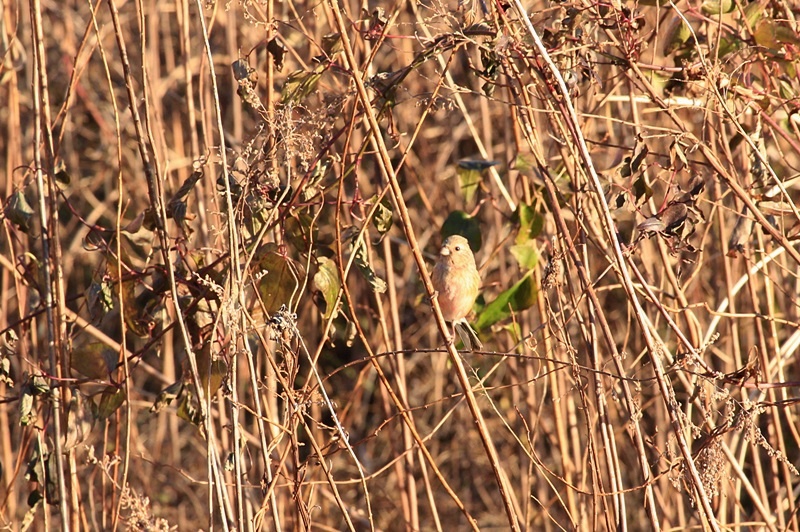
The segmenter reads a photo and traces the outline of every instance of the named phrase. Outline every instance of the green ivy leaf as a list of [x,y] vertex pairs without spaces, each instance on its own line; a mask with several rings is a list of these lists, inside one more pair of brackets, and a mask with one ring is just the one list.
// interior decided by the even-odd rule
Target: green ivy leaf
[[315,90],[325,68],[325,65],[321,65],[312,71],[299,70],[289,74],[284,84],[281,94],[281,103],[296,103],[302,100]]
[[260,276],[257,282],[258,290],[267,312],[271,314],[279,309],[284,304],[288,306],[293,295],[298,286],[297,281],[289,258],[277,252],[277,245],[270,243],[262,247],[256,254],[258,258],[254,260],[252,268],[254,275]]
[[534,168],[535,164],[534,159],[530,156],[521,155],[517,155],[513,163],[512,168],[519,171],[523,173],[530,172]]
[[461,189],[467,203],[472,202],[481,181],[483,171],[499,163],[495,161],[465,159],[458,162],[457,169],[457,173],[460,183]]
[[487,304],[486,306],[480,313],[475,324],[477,331],[485,329],[496,323],[509,317],[512,312],[518,312],[531,307],[536,301],[537,290],[533,282],[532,272],[528,272],[524,277],[510,288],[502,293],[493,301]]
[[684,22],[682,18],[675,16],[665,35],[665,41],[664,54],[669,55],[673,52],[679,49],[689,40],[692,35],[691,28]]
[[87,289],[85,293],[87,302],[87,308],[93,319],[98,319],[110,312],[114,306],[113,291],[113,284],[105,280],[101,279],[100,281],[93,281]]
[[35,395],[39,395],[48,394],[51,390],[49,379],[43,375],[38,374],[32,376],[29,381],[30,386],[31,384],[32,391]]
[[187,390],[187,392],[182,397],[177,409],[177,413],[178,417],[194,425],[203,431],[203,428],[200,417],[200,411],[197,407],[193,394]]
[[32,226],[31,224],[34,214],[34,212],[21,190],[18,190],[11,195],[5,208],[5,217],[25,233],[30,234]]
[[125,402],[126,396],[124,389],[113,386],[107,386],[102,393],[97,408],[97,419],[104,420],[108,418]]
[[281,40],[276,36],[270,40],[267,46],[267,51],[273,58],[275,69],[280,72],[283,68],[284,58],[288,50]]
[[36,510],[40,503],[44,500],[44,496],[40,490],[36,489],[29,493],[27,500],[27,503],[30,509],[26,514],[23,520],[23,525],[22,530],[30,529],[28,528],[33,522],[35,518]]
[[646,201],[652,197],[653,191],[651,187],[647,185],[644,176],[640,176],[633,184],[633,189],[637,203],[642,203]]
[[319,160],[311,170],[305,184],[300,191],[304,202],[308,202],[316,196],[322,193],[323,189],[322,184],[323,180],[327,175],[329,170],[334,162],[334,158],[330,157],[326,157]]
[[645,144],[643,144],[637,147],[639,152],[634,153],[633,157],[625,157],[622,165],[620,169],[620,177],[627,178],[636,175],[639,171],[643,161],[649,152],[649,147]]
[[18,409],[20,426],[29,426],[36,418],[36,414],[33,408],[34,402],[33,390],[27,383],[23,388],[19,398]]
[[70,367],[74,370],[91,379],[98,379],[96,380],[108,379],[111,369],[116,365],[118,356],[116,351],[107,346],[103,342],[91,342],[79,347],[75,347],[70,358]]
[[720,58],[722,58],[745,47],[746,43],[741,39],[736,36],[729,36],[725,37],[721,37],[720,41],[718,54]]
[[331,59],[336,54],[343,51],[343,45],[341,39],[341,33],[336,32],[326,34],[322,37],[321,46],[324,53]]
[[[352,251],[355,255],[354,259],[354,263],[362,275],[369,284],[371,289],[377,293],[384,293],[388,289],[386,282],[377,275],[369,264],[366,249],[366,245],[362,240],[358,245],[354,247]],[[355,232],[353,239],[357,238],[358,232]]]
[[64,160],[60,158],[56,160],[54,167],[54,175],[55,181],[63,185],[69,185],[71,181],[71,177],[69,173],[66,168]]
[[735,6],[734,2],[731,0],[706,0],[701,3],[701,11],[707,15],[717,15],[731,12]]
[[481,179],[481,175],[479,171],[464,168],[459,165],[457,169],[457,173],[460,183],[461,190],[464,196],[466,203],[470,203],[474,197]]
[[156,399],[150,409],[150,413],[157,413],[165,407],[169,405],[180,395],[184,387],[184,382],[181,380],[175,382],[163,390],[157,395]]
[[[393,215],[391,207],[391,204],[385,196],[378,205],[373,218],[372,223],[382,238],[391,228],[393,224]],[[375,201],[376,197],[367,202],[370,204]]]
[[338,310],[337,304],[338,296],[341,285],[337,268],[334,261],[326,257],[320,257],[318,260],[319,268],[314,276],[313,281],[314,287],[322,293],[325,303],[325,309],[323,315],[324,319],[327,320],[336,317]]
[[776,52],[781,49],[784,44],[790,44],[795,46],[800,45],[800,39],[790,27],[774,19],[762,19],[756,26],[752,36],[756,44],[763,47]]
[[744,9],[745,18],[749,27],[754,27],[757,22],[763,17],[766,12],[765,8],[769,0],[759,0],[747,4]]
[[473,252],[477,252],[482,246],[482,238],[478,220],[471,216],[465,212],[457,210],[450,213],[441,228],[441,235],[443,240],[452,235],[460,235],[465,237],[468,241]]
[[74,390],[69,406],[66,427],[66,431],[63,435],[63,446],[66,451],[76,448],[80,444],[86,441],[90,435],[96,420],[93,410],[94,406],[91,400],[82,395],[78,390]]
[[10,359],[4,356],[0,356],[0,383],[5,383],[9,387],[14,387],[14,380],[10,377],[11,363]]
[[535,268],[538,262],[539,256],[535,241],[533,240],[528,240],[527,242],[510,246],[510,252],[517,261],[520,268],[525,271]]
[[301,254],[306,255],[309,251],[313,242],[317,240],[319,231],[318,224],[314,224],[314,219],[305,211],[294,213],[286,217],[283,229],[286,240]]
[[523,244],[537,237],[543,229],[544,225],[544,218],[542,214],[537,211],[534,207],[524,204],[520,204],[515,213],[515,217],[521,226],[515,240],[516,244]]

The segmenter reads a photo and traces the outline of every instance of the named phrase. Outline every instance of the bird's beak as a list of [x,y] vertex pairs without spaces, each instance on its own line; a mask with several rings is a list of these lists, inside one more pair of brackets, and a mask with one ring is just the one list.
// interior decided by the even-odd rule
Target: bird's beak
[[449,256],[451,253],[449,249],[447,247],[443,246],[440,250],[440,255],[445,256]]

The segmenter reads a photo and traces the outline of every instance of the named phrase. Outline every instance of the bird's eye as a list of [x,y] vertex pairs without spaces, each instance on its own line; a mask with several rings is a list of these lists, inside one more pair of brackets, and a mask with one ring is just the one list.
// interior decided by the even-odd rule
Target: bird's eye
[[459,251],[461,250],[461,246],[455,246],[455,251]]

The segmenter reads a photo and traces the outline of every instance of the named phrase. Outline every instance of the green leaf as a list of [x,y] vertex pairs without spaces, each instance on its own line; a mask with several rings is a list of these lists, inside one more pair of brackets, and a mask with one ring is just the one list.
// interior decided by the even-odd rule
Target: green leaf
[[717,15],[731,12],[735,6],[734,0],[705,0],[701,5],[701,11],[707,15]]
[[443,240],[452,235],[460,235],[465,237],[468,241],[473,252],[477,252],[482,246],[482,238],[478,220],[471,216],[465,212],[457,210],[450,213],[441,228],[441,235]]
[[495,161],[465,159],[460,161],[457,166],[457,174],[459,178],[461,189],[464,195],[466,202],[470,203],[473,199],[480,183],[483,171],[499,163]]
[[309,251],[313,242],[318,239],[319,228],[318,225],[313,223],[313,218],[305,211],[294,213],[286,217],[283,229],[286,240],[301,254],[306,255]]
[[324,53],[331,59],[336,54],[343,51],[343,45],[341,39],[341,34],[337,32],[329,33],[323,36],[321,42],[321,47]]
[[325,69],[325,65],[321,65],[312,71],[307,71],[299,70],[289,74],[284,84],[281,94],[281,103],[286,103],[291,102],[296,103],[302,100],[314,91]]
[[313,279],[314,287],[322,293],[325,303],[325,308],[323,316],[325,320],[335,318],[338,311],[338,296],[341,286],[338,271],[334,261],[326,257],[318,258],[319,268]]
[[543,229],[544,225],[544,216],[533,207],[525,204],[520,204],[515,213],[515,219],[520,223],[520,228],[515,240],[515,244],[523,244],[537,237]]
[[722,58],[745,47],[746,43],[741,39],[734,35],[735,36],[731,36],[721,37],[719,47],[718,56]]
[[[44,496],[40,490],[32,490],[27,498],[27,502],[31,510],[26,514],[25,522],[32,524],[33,520],[35,516],[35,510],[39,503],[44,500]],[[30,515],[30,520],[27,519]]]
[[116,365],[118,356],[117,352],[103,343],[99,342],[91,342],[79,347],[75,347],[70,358],[70,367],[74,370],[91,379],[98,379],[96,380],[108,379],[111,369]]
[[251,235],[258,235],[264,224],[269,218],[273,205],[264,198],[261,194],[253,193],[246,196],[245,200],[244,219],[247,229]]
[[29,426],[36,418],[36,414],[33,409],[34,401],[33,390],[27,383],[23,388],[19,399],[18,408],[20,426]]
[[65,451],[73,449],[88,439],[94,426],[96,420],[93,410],[93,402],[81,394],[78,390],[74,390],[70,403],[67,417],[66,430],[62,437]]
[[[204,348],[201,352],[196,354],[197,358],[198,371],[200,374],[201,381],[200,386],[203,390],[206,398],[213,397],[217,392],[227,372],[227,366],[223,360],[212,361],[209,368],[207,357],[210,356],[210,348]],[[198,405],[198,401],[195,393],[194,386],[184,386],[177,409],[177,416],[187,421],[196,426],[203,434],[205,433],[202,421],[202,412]]]
[[205,346],[202,350],[196,353],[198,370],[201,381],[201,385],[207,398],[212,396],[217,393],[228,371],[228,366],[224,359],[216,359],[209,362],[209,358],[211,355],[211,348]]
[[318,161],[311,170],[305,184],[301,190],[302,197],[304,202],[308,202],[323,191],[322,182],[326,176],[334,161],[334,158],[330,157],[324,157]]
[[9,387],[14,387],[14,380],[10,377],[11,363],[10,359],[6,357],[0,357],[0,383],[5,383]]
[[200,411],[197,407],[193,394],[187,390],[187,393],[184,394],[177,408],[177,413],[178,417],[196,426],[202,431],[203,427],[201,421]]
[[644,176],[640,176],[633,184],[633,189],[636,199],[636,203],[642,203],[646,201],[652,197],[653,191],[651,187],[647,185]]
[[510,288],[502,293],[493,301],[488,304],[480,313],[475,324],[477,331],[485,329],[496,323],[509,317],[512,312],[518,312],[529,308],[536,302],[537,290],[533,282],[532,272],[528,272],[524,277]]
[[285,55],[288,51],[287,47],[276,36],[270,40],[267,46],[267,51],[273,58],[275,69],[280,72],[282,69]]
[[457,174],[459,178],[461,189],[465,199],[466,203],[470,203],[474,197],[481,179],[481,175],[479,171],[464,168],[459,165],[457,168]]
[[[786,79],[795,79],[797,76],[797,67],[796,63],[793,59],[792,61],[777,61],[778,66],[783,70]],[[794,89],[789,89],[789,91],[785,93],[782,89],[781,94],[784,98],[789,99],[795,99],[794,93]],[[781,84],[786,83],[789,87],[793,87],[791,84],[781,80]],[[792,96],[784,96],[784,94],[788,94]]]
[[36,395],[48,394],[51,390],[48,378],[43,375],[38,374],[32,376],[29,381],[32,391]]
[[535,268],[538,262],[539,256],[535,241],[530,239],[529,241],[511,246],[510,252],[518,262],[520,269],[526,271]]
[[[19,341],[17,334],[14,329],[9,329],[0,336],[0,383],[4,383],[9,387],[14,387],[14,382],[10,375],[11,369],[11,362],[10,357],[16,354]],[[2,469],[2,464],[0,461],[0,472]]]
[[68,171],[67,171],[65,162],[60,158],[56,160],[54,168],[54,175],[55,181],[63,185],[70,185],[71,177]]
[[758,0],[748,4],[744,9],[745,18],[748,26],[752,28],[765,14],[765,8],[769,0]]
[[[374,293],[384,293],[388,289],[386,282],[375,273],[368,261],[366,245],[363,240],[351,250],[355,254],[354,263],[362,275],[369,284]],[[357,238],[358,232],[355,232],[353,239]],[[352,241],[352,246],[356,243]]]
[[649,152],[649,147],[645,144],[643,144],[637,147],[639,151],[634,153],[633,157],[625,157],[622,167],[620,169],[620,176],[624,178],[630,177],[636,174],[640,169],[642,163]]
[[682,18],[675,16],[666,33],[665,40],[664,54],[669,55],[680,48],[689,40],[692,35],[691,28],[686,24]]
[[107,280],[102,280],[99,282],[93,281],[85,292],[87,304],[87,308],[90,314],[93,319],[100,319],[113,309],[114,304],[113,293],[113,284]]
[[[156,294],[145,286],[137,297],[136,290],[137,284],[142,282],[135,277],[129,277],[122,281],[121,288],[125,322],[129,330],[138,336],[143,337],[149,336],[150,328],[153,323],[153,316],[149,313],[156,310],[159,300]],[[131,263],[128,252],[126,250],[127,245],[122,247],[122,255],[118,258],[108,253],[107,257],[108,263],[107,272],[112,283],[117,283],[118,279],[118,265],[121,261],[124,270],[127,264]],[[90,378],[102,378],[96,376]]]
[[115,386],[107,386],[102,393],[97,409],[97,419],[104,420],[108,418],[125,402],[126,396],[124,388],[119,388]]
[[[390,202],[384,195],[384,197],[379,204],[375,212],[372,222],[381,237],[389,231],[393,224],[393,215]],[[368,204],[372,204],[376,198],[376,197],[368,201]]]
[[262,247],[257,253],[252,266],[253,274],[259,279],[257,283],[260,295],[267,312],[271,314],[279,309],[283,304],[290,306],[290,301],[298,285],[293,268],[289,258],[279,253],[275,244],[269,243]]
[[781,49],[784,44],[800,45],[800,37],[789,27],[774,19],[763,19],[757,24],[753,34],[753,38],[758,45],[776,52]]
[[182,380],[180,380],[175,382],[163,390],[157,395],[156,399],[150,409],[150,413],[157,413],[165,407],[171,404],[173,400],[179,396],[183,390],[184,384]]
[[18,190],[11,195],[5,208],[5,217],[24,232],[30,234],[31,228],[31,224],[34,214],[34,212],[21,190]]
[[520,172],[524,173],[529,171],[534,168],[534,162],[531,156],[527,157],[523,155],[517,155],[512,166],[512,167]]

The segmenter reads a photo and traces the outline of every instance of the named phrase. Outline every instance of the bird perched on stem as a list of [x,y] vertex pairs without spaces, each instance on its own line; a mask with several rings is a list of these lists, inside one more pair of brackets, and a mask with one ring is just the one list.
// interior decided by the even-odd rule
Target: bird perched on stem
[[467,239],[459,235],[451,235],[444,240],[431,278],[444,319],[453,323],[453,331],[457,331],[465,347],[471,351],[475,348],[482,350],[483,346],[476,334],[465,318],[470,313],[477,297],[481,282],[480,276],[477,269],[474,256],[469,246]]

